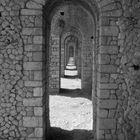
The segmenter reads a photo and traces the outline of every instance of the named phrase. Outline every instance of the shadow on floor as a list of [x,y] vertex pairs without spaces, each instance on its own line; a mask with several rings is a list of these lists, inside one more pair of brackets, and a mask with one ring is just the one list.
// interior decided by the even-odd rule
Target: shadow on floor
[[61,129],[62,128],[51,127],[50,129],[50,133],[49,140],[93,140],[93,131],[84,130],[80,130],[78,129],[70,131]]
[[92,100],[92,96],[88,94],[84,94],[81,89],[62,89],[61,87],[59,94],[59,96],[63,96],[75,98],[79,97],[86,98],[90,100]]

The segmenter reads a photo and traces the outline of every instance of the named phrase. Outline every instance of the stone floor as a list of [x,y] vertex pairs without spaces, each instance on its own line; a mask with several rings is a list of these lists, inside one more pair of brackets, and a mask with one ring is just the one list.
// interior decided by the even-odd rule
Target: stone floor
[[[92,131],[92,102],[88,99],[80,97],[74,97],[77,95],[71,95],[73,97],[69,97],[70,95],[66,95],[62,94],[60,95],[50,95],[50,115],[51,131],[51,135],[52,133],[50,140],[93,140]],[[77,93],[72,93],[75,94]]]
[[81,129],[92,130],[92,103],[89,99],[78,97],[72,98],[74,97],[65,97],[62,93],[61,97],[60,95],[50,95],[50,118],[51,126],[54,127],[58,127],[63,129],[66,130]]
[[58,95],[50,95],[50,114],[51,132],[52,136],[51,134],[50,140],[93,140],[92,131],[92,101],[88,98],[90,97],[82,97],[82,93],[80,91],[81,82],[80,79],[75,79],[63,78],[61,83],[63,88],[65,89],[63,93],[61,93]]

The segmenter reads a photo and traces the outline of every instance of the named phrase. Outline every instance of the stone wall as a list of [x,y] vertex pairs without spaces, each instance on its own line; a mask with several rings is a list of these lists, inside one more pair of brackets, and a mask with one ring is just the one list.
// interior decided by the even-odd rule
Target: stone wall
[[36,139],[40,139],[43,135],[43,125],[42,114],[43,116],[42,99],[43,94],[42,91],[42,57],[43,53],[42,48],[43,45],[42,40],[42,10],[31,10],[34,9],[41,8],[42,6],[36,3],[29,2],[18,0],[19,1],[13,0],[1,0],[0,3],[0,68],[0,80],[1,78],[0,89],[0,139],[7,140],[21,140],[25,138]]
[[[0,139],[5,140],[42,140],[45,135],[47,128],[49,128],[48,94],[49,78],[49,46],[50,27],[44,27],[43,17],[54,13],[49,13],[49,6],[47,7],[52,1],[48,0],[46,13],[42,10],[46,0],[0,0]],[[95,139],[102,140],[140,140],[140,93],[140,41],[140,0],[95,0],[93,1],[87,0],[84,4],[77,0],[86,10],[89,10],[92,17],[94,15],[96,31],[94,31],[95,35],[95,41],[93,50],[93,62],[94,66],[93,70],[92,87],[93,94],[94,126],[93,130]],[[52,18],[46,17],[45,22],[47,25],[48,20]],[[86,28],[82,31],[88,32]],[[54,0],[54,4],[57,3],[56,7],[58,3]],[[90,68],[88,64],[86,68]]]
[[139,85],[140,87],[140,13],[139,15],[140,9],[140,3],[138,0],[132,1],[127,1],[123,0],[123,7],[124,11],[123,16],[119,19],[118,24],[120,28],[119,40],[119,44],[120,48],[119,47],[120,65],[120,73],[121,73],[117,79],[119,85],[119,89],[117,92],[118,97],[119,101],[118,112],[118,128],[121,133],[120,132],[119,138],[122,139],[126,139],[130,140],[132,139],[136,140],[140,139],[140,90]]

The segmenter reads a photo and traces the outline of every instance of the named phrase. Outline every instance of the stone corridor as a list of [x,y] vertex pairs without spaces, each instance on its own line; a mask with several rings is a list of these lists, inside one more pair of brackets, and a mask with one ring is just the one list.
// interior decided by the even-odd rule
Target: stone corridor
[[[83,140],[93,139],[96,140],[140,140],[140,0],[0,0],[0,140],[43,140],[48,139],[56,140],[57,137],[60,140],[66,139]],[[83,111],[80,116],[82,117],[82,113],[86,114],[92,106],[92,116],[86,116],[87,120],[93,122],[93,126],[92,130],[80,130],[78,126],[78,117],[74,124],[78,130],[64,130],[57,128],[51,127],[50,115],[56,115],[50,113],[49,106],[49,102],[54,106],[61,107],[61,99],[63,104],[68,101],[68,106],[74,109],[80,104],[86,105],[87,101],[90,101],[90,107],[81,108],[78,106],[79,110]],[[70,71],[76,72],[73,78],[77,78],[76,85],[72,83],[73,91],[67,89],[68,94],[63,94],[67,91],[61,87],[61,81],[62,79],[67,87],[69,82],[64,78],[68,78],[72,75]],[[76,100],[77,104],[71,104],[71,99]],[[68,125],[69,129],[74,128],[74,125]],[[63,111],[58,115],[63,116]],[[91,128],[87,122],[86,126]],[[56,108],[53,112],[58,111]],[[70,111],[75,113],[75,110]],[[82,124],[79,125],[83,128]],[[83,134],[81,138],[81,133]]]

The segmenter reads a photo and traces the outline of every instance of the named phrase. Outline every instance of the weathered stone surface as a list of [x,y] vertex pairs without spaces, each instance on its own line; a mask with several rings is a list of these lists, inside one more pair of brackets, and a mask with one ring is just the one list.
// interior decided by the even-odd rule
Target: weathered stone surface
[[[111,3],[107,5],[106,4],[103,8],[102,6],[102,11],[104,12],[108,11],[112,11],[113,10],[118,8],[119,3]],[[121,6],[121,5],[120,4],[120,6]],[[117,10],[115,10],[115,11],[116,11]]]
[[45,5],[45,2],[47,1],[43,0],[32,0],[35,2],[40,4]]
[[35,116],[42,116],[43,115],[43,111],[42,107],[34,107],[34,112]]
[[41,87],[42,86],[42,82],[40,81],[25,81],[24,83],[25,87]]
[[41,5],[37,2],[38,3],[34,2],[34,0],[32,1],[27,2],[26,7],[30,9],[42,9],[42,5]]
[[38,10],[28,9],[22,9],[21,11],[21,15],[29,15],[27,16],[34,15],[42,15],[42,10]]
[[27,99],[23,99],[23,105],[26,106],[42,106],[42,98],[31,98]]
[[117,71],[117,66],[113,65],[100,65],[100,72],[107,73],[116,73]]
[[109,55],[101,54],[99,57],[99,64],[109,64],[110,62],[110,56]]
[[42,88],[34,88],[33,93],[33,94],[35,97],[39,97],[43,95]]
[[23,126],[26,127],[42,127],[42,117],[23,117]]
[[121,9],[117,10],[110,11],[104,12],[102,12],[102,16],[111,17],[121,17],[123,13]]
[[105,0],[107,1],[103,0],[101,1],[99,1],[99,6],[102,7],[106,5],[110,5],[109,4],[114,2],[114,0]]
[[41,45],[25,45],[25,51],[29,52],[27,51],[32,52],[33,52],[36,51],[34,52],[38,51],[42,51],[43,46]]
[[116,84],[111,84],[107,83],[109,84],[101,84],[99,85],[100,89],[117,89],[118,87],[118,85]]
[[119,49],[118,46],[102,46],[101,45],[100,50],[101,55],[102,53],[105,54],[118,54]]
[[43,37],[41,36],[34,36],[33,41],[34,44],[42,44],[43,42]]
[[109,109],[115,109],[117,106],[117,100],[101,100],[100,103],[100,108]]
[[105,26],[101,28],[101,33],[104,37],[104,35],[109,36],[118,36],[119,32],[119,30],[117,26]]
[[42,70],[42,62],[24,62],[24,70],[35,70],[33,71],[38,70]]
[[22,30],[22,34],[25,35],[42,35],[42,29],[40,28],[23,28]]
[[108,111],[106,110],[99,110],[99,117],[102,118],[107,118],[108,115]]
[[41,71],[34,71],[34,80],[41,81],[42,81],[43,77],[43,72]]
[[41,61],[43,58],[43,53],[41,52],[34,52],[33,55],[33,61]]
[[38,137],[43,137],[43,128],[35,128],[35,136]]
[[115,129],[116,127],[116,120],[114,119],[99,119],[99,126],[100,128],[98,129]]
[[[80,47],[83,46],[81,52],[78,54],[82,54],[81,58],[78,62],[82,78],[85,78],[82,83],[86,87],[91,87],[92,63],[92,58],[90,59],[94,51],[94,62],[96,65],[92,68],[96,71],[96,67],[100,75],[98,75],[97,91],[98,91],[96,96],[101,100],[101,104],[97,104],[97,107],[102,106],[104,111],[100,112],[100,117],[106,117],[111,118],[111,120],[106,119],[100,123],[98,132],[99,130],[100,139],[124,139],[124,134],[128,134],[129,139],[134,139],[139,140],[140,138],[139,132],[140,132],[139,122],[140,114],[139,104],[140,96],[139,75],[140,63],[140,40],[139,42],[140,33],[139,29],[140,25],[140,19],[139,8],[140,2],[137,0],[130,1],[126,0],[121,1],[107,0],[96,0],[94,5],[98,5],[99,9],[99,13],[93,12],[91,7],[91,12],[98,16],[100,24],[95,22],[96,26],[94,32],[97,36],[92,37],[94,25],[89,28],[92,23],[92,20],[87,20],[89,15],[83,12],[74,12],[70,9],[71,13],[69,13],[71,17],[67,24],[66,19],[67,12],[62,8],[65,14],[62,16],[56,6],[56,15],[52,18],[52,24],[51,31],[55,33],[60,33],[60,29],[57,24],[61,23],[60,25],[67,32],[71,31],[64,37],[73,35],[77,37],[80,42]],[[59,60],[59,43],[60,41],[58,36],[52,35],[50,39],[51,41],[43,46],[44,41],[48,36],[49,29],[44,29],[44,17],[48,23],[48,18],[44,16],[43,8],[46,2],[45,0],[0,0],[0,139],[5,140],[11,140],[16,139],[25,140],[42,140],[40,127],[36,125],[35,121],[29,119],[38,130],[31,130],[32,125],[23,127],[23,116],[24,118],[24,124],[28,125],[27,120],[24,116],[34,116],[39,114],[41,107],[41,101],[36,102],[37,98],[42,97],[42,91],[38,88],[42,88],[48,77],[46,78],[41,76],[42,64],[35,61],[47,61],[47,66],[43,65],[44,71],[51,70],[50,74],[53,78],[51,87],[54,91],[59,89],[59,69],[60,65]],[[49,47],[50,52],[46,54],[46,59],[39,54],[43,49],[47,52]],[[65,28],[73,22],[74,31]],[[65,24],[62,22],[55,23],[60,17],[64,17]],[[84,39],[82,39],[80,33],[76,33],[77,26],[81,32]],[[96,72],[94,75],[93,86],[96,81]],[[117,109],[115,103],[111,102],[117,98]],[[85,1],[88,5],[92,5],[92,2]],[[50,54],[53,54],[52,59],[54,61],[50,61]],[[67,43],[75,40],[72,38],[67,42]],[[113,118],[117,118],[118,122],[112,120]],[[44,10],[48,10],[47,3]],[[73,16],[79,15],[74,20]],[[113,104],[113,109],[108,105]],[[47,33],[47,36],[44,36],[43,32]],[[98,63],[101,67],[98,70]],[[94,45],[94,49],[90,47]],[[64,58],[63,54],[60,58]],[[95,112],[97,109],[95,105]],[[106,65],[100,65],[101,64],[108,64]],[[117,123],[116,127],[113,126]],[[50,15],[52,13],[46,13]],[[100,31],[98,36],[98,30]],[[106,115],[108,109],[108,115]],[[63,40],[64,43],[65,38]]]
[[106,99],[110,97],[110,90],[99,90],[101,91],[97,92],[99,98],[104,99]]

